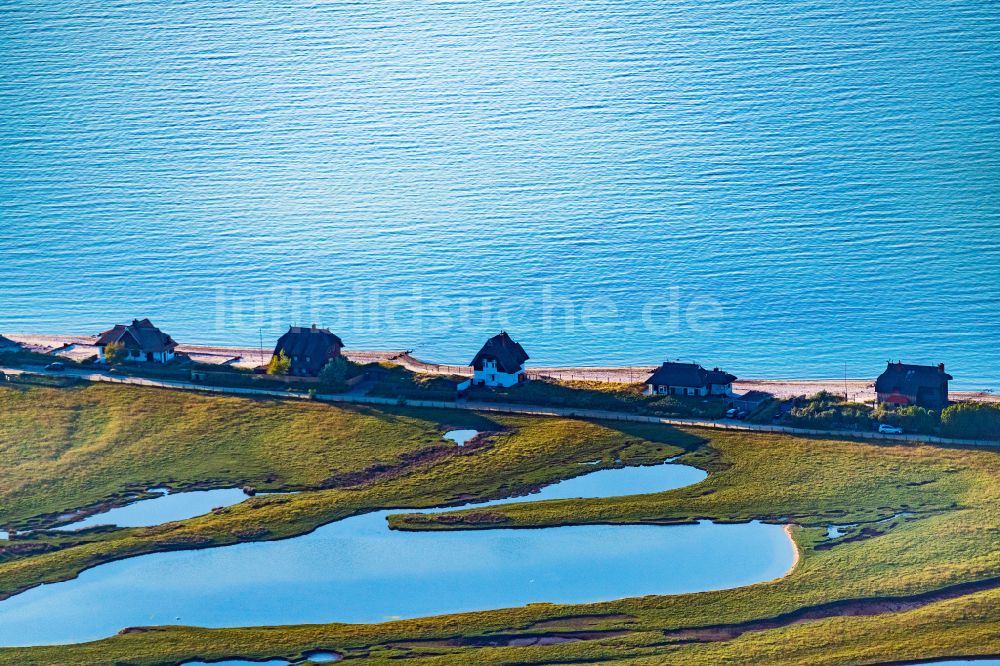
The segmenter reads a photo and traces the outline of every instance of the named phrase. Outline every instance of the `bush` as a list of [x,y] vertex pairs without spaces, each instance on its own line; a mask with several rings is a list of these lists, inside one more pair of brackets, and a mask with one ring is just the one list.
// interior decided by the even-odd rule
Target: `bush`
[[105,364],[113,365],[124,360],[125,356],[125,350],[123,344],[116,342],[105,344],[104,351]]
[[348,360],[341,356],[337,356],[332,359],[323,367],[318,376],[320,385],[324,390],[332,392],[341,392],[347,389],[347,380],[352,378],[363,372],[361,366]]
[[278,355],[273,356],[268,364],[266,372],[270,375],[286,375],[290,372],[291,360],[284,351],[280,351]]
[[881,405],[875,412],[876,418],[881,422],[901,427],[904,431],[928,434],[934,434],[938,432],[940,424],[940,415],[937,411],[917,406],[910,406],[893,409],[886,409]]
[[427,400],[454,401],[457,394],[457,385],[465,378],[414,373],[399,366],[388,364],[372,364],[366,367],[351,363],[357,375],[367,371],[376,380],[368,394],[372,396],[394,398],[402,397],[417,400]]
[[866,404],[845,402],[842,397],[823,391],[812,396],[790,410],[786,421],[798,427],[822,429],[838,429],[867,430],[872,428],[875,422],[872,408]]
[[964,402],[950,405],[944,408],[941,414],[941,432],[946,436],[959,438],[986,439],[1000,440],[1000,406],[984,403]]

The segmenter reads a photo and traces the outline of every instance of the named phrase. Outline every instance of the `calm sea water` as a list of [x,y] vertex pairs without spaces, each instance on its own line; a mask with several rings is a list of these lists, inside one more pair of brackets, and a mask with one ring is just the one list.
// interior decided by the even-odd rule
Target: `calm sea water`
[[356,348],[411,348],[428,359],[467,363],[486,336],[505,326],[540,364],[654,363],[667,358],[692,359],[749,376],[873,376],[889,357],[948,365],[960,387],[1000,387],[1000,4],[987,0],[837,0],[657,2],[538,0],[289,2],[0,0],[0,331],[94,333],[117,321],[148,315],[181,342],[271,344],[287,323],[325,323]]

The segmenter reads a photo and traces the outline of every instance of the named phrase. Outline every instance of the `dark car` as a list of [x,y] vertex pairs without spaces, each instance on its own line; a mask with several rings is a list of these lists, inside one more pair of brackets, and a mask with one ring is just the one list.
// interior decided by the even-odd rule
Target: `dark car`
[[65,364],[57,361],[58,362],[53,362],[45,366],[44,370],[52,372],[65,371]]

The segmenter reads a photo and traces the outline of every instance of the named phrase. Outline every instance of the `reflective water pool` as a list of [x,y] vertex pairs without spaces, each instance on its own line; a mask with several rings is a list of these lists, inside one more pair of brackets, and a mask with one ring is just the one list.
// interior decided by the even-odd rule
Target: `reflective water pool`
[[231,488],[197,491],[191,491],[166,494],[165,489],[151,489],[163,492],[162,496],[140,500],[131,504],[95,514],[76,522],[55,529],[65,531],[73,531],[100,525],[112,525],[120,527],[143,527],[157,525],[168,522],[187,519],[208,513],[214,508],[236,504],[248,498],[241,489]]
[[464,430],[455,430],[447,432],[442,436],[446,439],[454,442],[459,446],[463,446],[479,433],[475,430],[466,429]]
[[[533,602],[578,603],[652,594],[668,594],[734,587],[777,578],[790,568],[795,550],[780,526],[760,524],[720,525],[707,522],[684,526],[601,525],[522,530],[505,529],[458,532],[398,532],[387,529],[385,517],[400,510],[382,510],[336,522],[297,538],[202,550],[159,553],[113,562],[84,572],[75,580],[42,586],[0,603],[0,645],[25,645],[93,640],[134,625],[185,624],[213,627],[326,622],[379,622],[397,618],[516,606]],[[704,472],[687,466],[669,464],[598,471],[547,487],[535,495],[477,505],[482,508],[505,502],[640,494],[691,485],[705,477]]]

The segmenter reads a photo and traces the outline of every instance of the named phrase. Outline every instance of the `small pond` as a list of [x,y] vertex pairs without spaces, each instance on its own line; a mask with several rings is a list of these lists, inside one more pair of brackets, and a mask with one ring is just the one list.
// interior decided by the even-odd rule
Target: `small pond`
[[[290,662],[282,659],[262,661],[253,661],[238,659],[213,662],[195,661],[184,662],[183,666],[293,666],[298,663],[303,662]],[[340,660],[340,655],[331,651],[313,651],[305,653],[306,659],[314,663],[331,663]]]
[[248,661],[250,660],[225,660],[223,661],[208,662],[200,661],[194,661],[184,662],[183,666],[289,666],[290,662],[286,660]]
[[62,531],[74,531],[100,525],[111,525],[119,527],[144,527],[191,518],[208,513],[214,508],[236,504],[248,498],[242,490],[234,488],[196,491],[189,491],[167,494],[166,489],[156,488],[149,491],[162,493],[157,497],[144,499],[100,513],[94,514],[74,523],[55,528]]
[[467,430],[455,430],[447,432],[442,436],[446,439],[454,442],[460,447],[464,445],[478,434],[478,431],[466,429]]
[[[456,612],[518,606],[533,602],[579,603],[653,594],[671,594],[735,587],[778,578],[789,570],[795,551],[781,526],[756,523],[724,525],[707,522],[682,526],[600,525],[518,530],[507,529],[445,532],[404,532],[388,530],[385,517],[401,510],[381,510],[329,524],[299,538],[200,550],[157,553],[105,564],[83,572],[76,580],[40,586],[0,603],[0,646],[80,642],[108,636],[130,625],[182,624],[215,627],[332,622],[375,622]],[[667,464],[597,471],[547,487],[530,496],[477,505],[483,507],[506,502],[641,494],[676,488],[701,481],[706,473],[688,466]]]

